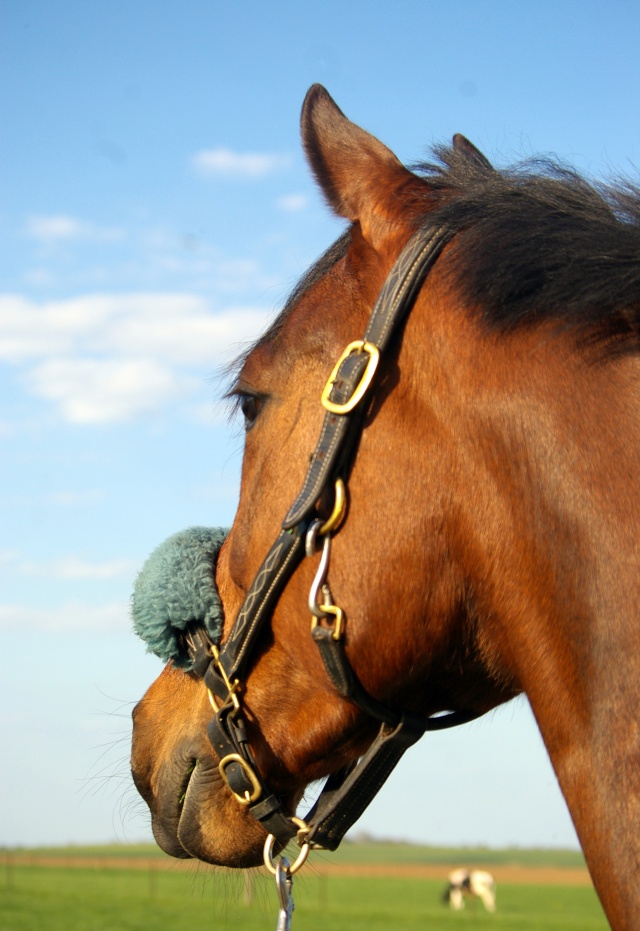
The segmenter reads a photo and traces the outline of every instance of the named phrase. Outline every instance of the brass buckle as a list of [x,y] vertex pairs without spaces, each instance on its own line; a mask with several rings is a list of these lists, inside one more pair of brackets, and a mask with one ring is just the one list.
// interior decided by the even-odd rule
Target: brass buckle
[[[257,800],[262,793],[262,788],[255,773],[243,757],[237,753],[233,753],[226,756],[220,760],[218,768],[221,776],[226,785],[239,803],[244,806],[248,806]],[[244,796],[240,795],[233,790],[230,785],[226,773],[226,768],[232,763],[236,763],[240,765],[252,786],[252,792],[247,791]]]
[[[358,340],[349,344],[336,364],[326,384],[321,397],[321,403],[327,411],[337,414],[346,414],[355,408],[362,398],[370,385],[379,361],[380,355],[378,348],[373,344],[363,340]],[[342,404],[332,402],[329,397],[337,377],[340,366],[347,357],[356,351],[365,352],[370,356],[360,381],[354,390],[350,398]]]

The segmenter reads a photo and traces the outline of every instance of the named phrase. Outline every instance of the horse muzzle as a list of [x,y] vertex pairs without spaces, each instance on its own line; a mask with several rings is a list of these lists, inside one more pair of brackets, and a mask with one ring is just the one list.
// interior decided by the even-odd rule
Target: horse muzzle
[[[196,858],[212,864],[244,868],[259,865],[267,833],[246,810],[239,806],[219,773],[219,762],[206,736],[205,718],[210,716],[208,701],[200,710],[201,684],[198,679],[168,665],[134,709],[131,769],[135,786],[150,809],[154,839],[165,852],[177,858]],[[188,724],[176,727],[175,716],[168,714],[177,698],[176,688],[193,714]],[[167,709],[166,718],[161,711]]]

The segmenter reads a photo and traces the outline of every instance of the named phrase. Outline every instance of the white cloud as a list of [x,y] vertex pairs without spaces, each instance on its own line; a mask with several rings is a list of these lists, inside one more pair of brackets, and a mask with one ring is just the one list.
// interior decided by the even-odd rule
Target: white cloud
[[9,571],[13,574],[66,581],[83,581],[87,580],[102,581],[108,581],[123,575],[133,577],[138,564],[126,559],[114,559],[101,562],[90,562],[76,555],[65,556],[46,562],[34,562],[25,559],[23,554],[16,550],[0,550],[0,570]]
[[121,316],[118,327],[111,327],[105,337],[107,346],[120,353],[130,352],[145,353],[172,364],[207,366],[208,371],[233,354],[242,343],[258,336],[265,324],[265,312],[249,307],[233,307],[220,314],[211,313],[201,298],[183,296],[178,298],[165,295],[139,299]]
[[206,365],[208,370],[219,364],[247,340],[257,336],[265,325],[267,316],[264,310],[254,307],[236,306],[217,313],[212,311],[203,298],[192,294],[136,293],[115,295],[92,294],[64,301],[37,303],[15,295],[0,295],[0,357],[10,362],[21,362],[29,359],[82,353],[124,356],[144,356],[175,365]]
[[64,353],[72,346],[105,323],[106,310],[92,299],[45,303],[41,305],[19,296],[1,295],[0,300],[0,357],[11,362],[18,362],[30,357],[39,357]]
[[13,564],[19,557],[19,553],[14,550],[0,550],[0,566],[5,565],[10,563]]
[[229,416],[229,407],[225,401],[216,401],[209,399],[209,400],[194,404],[187,408],[186,412],[192,422],[210,427],[214,425],[225,424]]
[[286,212],[293,213],[303,210],[308,205],[308,199],[306,195],[298,194],[289,194],[281,197],[277,199],[276,204],[278,208]]
[[261,178],[267,175],[286,168],[291,164],[291,159],[288,155],[269,153],[240,153],[224,147],[218,147],[212,149],[200,151],[192,157],[191,162],[196,171],[205,176],[216,176],[252,179]]
[[152,412],[164,402],[189,393],[193,386],[190,380],[175,373],[169,368],[151,359],[54,359],[46,361],[32,369],[26,377],[26,382],[32,394],[57,404],[66,420],[74,424],[111,423],[132,419],[139,415]]
[[136,293],[115,295],[91,294],[63,301],[37,302],[13,295],[0,296],[0,359],[22,367],[21,380],[31,394],[53,403],[67,421],[78,424],[119,422],[165,408],[169,402],[196,396],[210,374],[233,357],[239,349],[263,330],[268,318],[263,309],[236,305],[216,314],[201,296],[182,293]]
[[82,491],[63,490],[50,493],[45,496],[45,503],[61,507],[86,507],[101,504],[105,498],[105,491],[98,489]]
[[25,228],[26,234],[44,244],[51,244],[75,240],[82,240],[96,242],[107,242],[121,240],[125,235],[122,229],[101,227],[93,223],[80,220],[77,218],[66,215],[59,215],[47,216],[37,215],[29,218],[26,223]]
[[0,629],[51,632],[81,632],[94,633],[98,631],[107,632],[123,632],[131,629],[130,606],[126,601],[99,606],[70,602],[56,608],[37,608],[20,605],[0,605]]
[[116,560],[100,563],[90,563],[76,556],[69,556],[47,563],[37,563],[25,562],[20,565],[19,571],[25,575],[50,578],[69,581],[90,580],[104,581],[126,574],[132,574],[135,570],[135,565],[127,560]]

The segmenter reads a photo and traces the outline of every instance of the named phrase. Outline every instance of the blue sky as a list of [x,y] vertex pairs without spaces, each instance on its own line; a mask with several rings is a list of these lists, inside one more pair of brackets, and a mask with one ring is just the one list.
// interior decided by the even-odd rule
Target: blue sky
[[[130,632],[128,602],[135,574],[150,551],[169,534],[192,524],[228,525],[237,501],[241,438],[220,407],[219,368],[264,327],[304,269],[342,229],[327,212],[306,168],[298,140],[298,112],[309,84],[323,82],[347,115],[383,139],[407,163],[422,158],[431,144],[462,131],[500,165],[537,153],[554,153],[594,177],[635,173],[640,160],[640,6],[631,2],[536,2],[326,0],[322,3],[113,0],[5,0],[0,11],[0,248],[0,635],[5,664],[0,684],[3,760],[0,772],[0,845],[148,839],[148,819],[130,784],[127,762],[131,707],[161,668]],[[356,828],[375,834],[435,843],[576,845],[575,836],[526,704],[521,700],[457,732],[424,737]]]

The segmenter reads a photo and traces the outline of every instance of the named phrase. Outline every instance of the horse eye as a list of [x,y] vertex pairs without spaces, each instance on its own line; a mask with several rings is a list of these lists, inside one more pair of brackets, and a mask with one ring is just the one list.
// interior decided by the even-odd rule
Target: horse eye
[[260,412],[263,403],[263,399],[254,395],[245,394],[241,396],[240,404],[240,408],[244,418],[245,431],[248,431],[254,424]]

